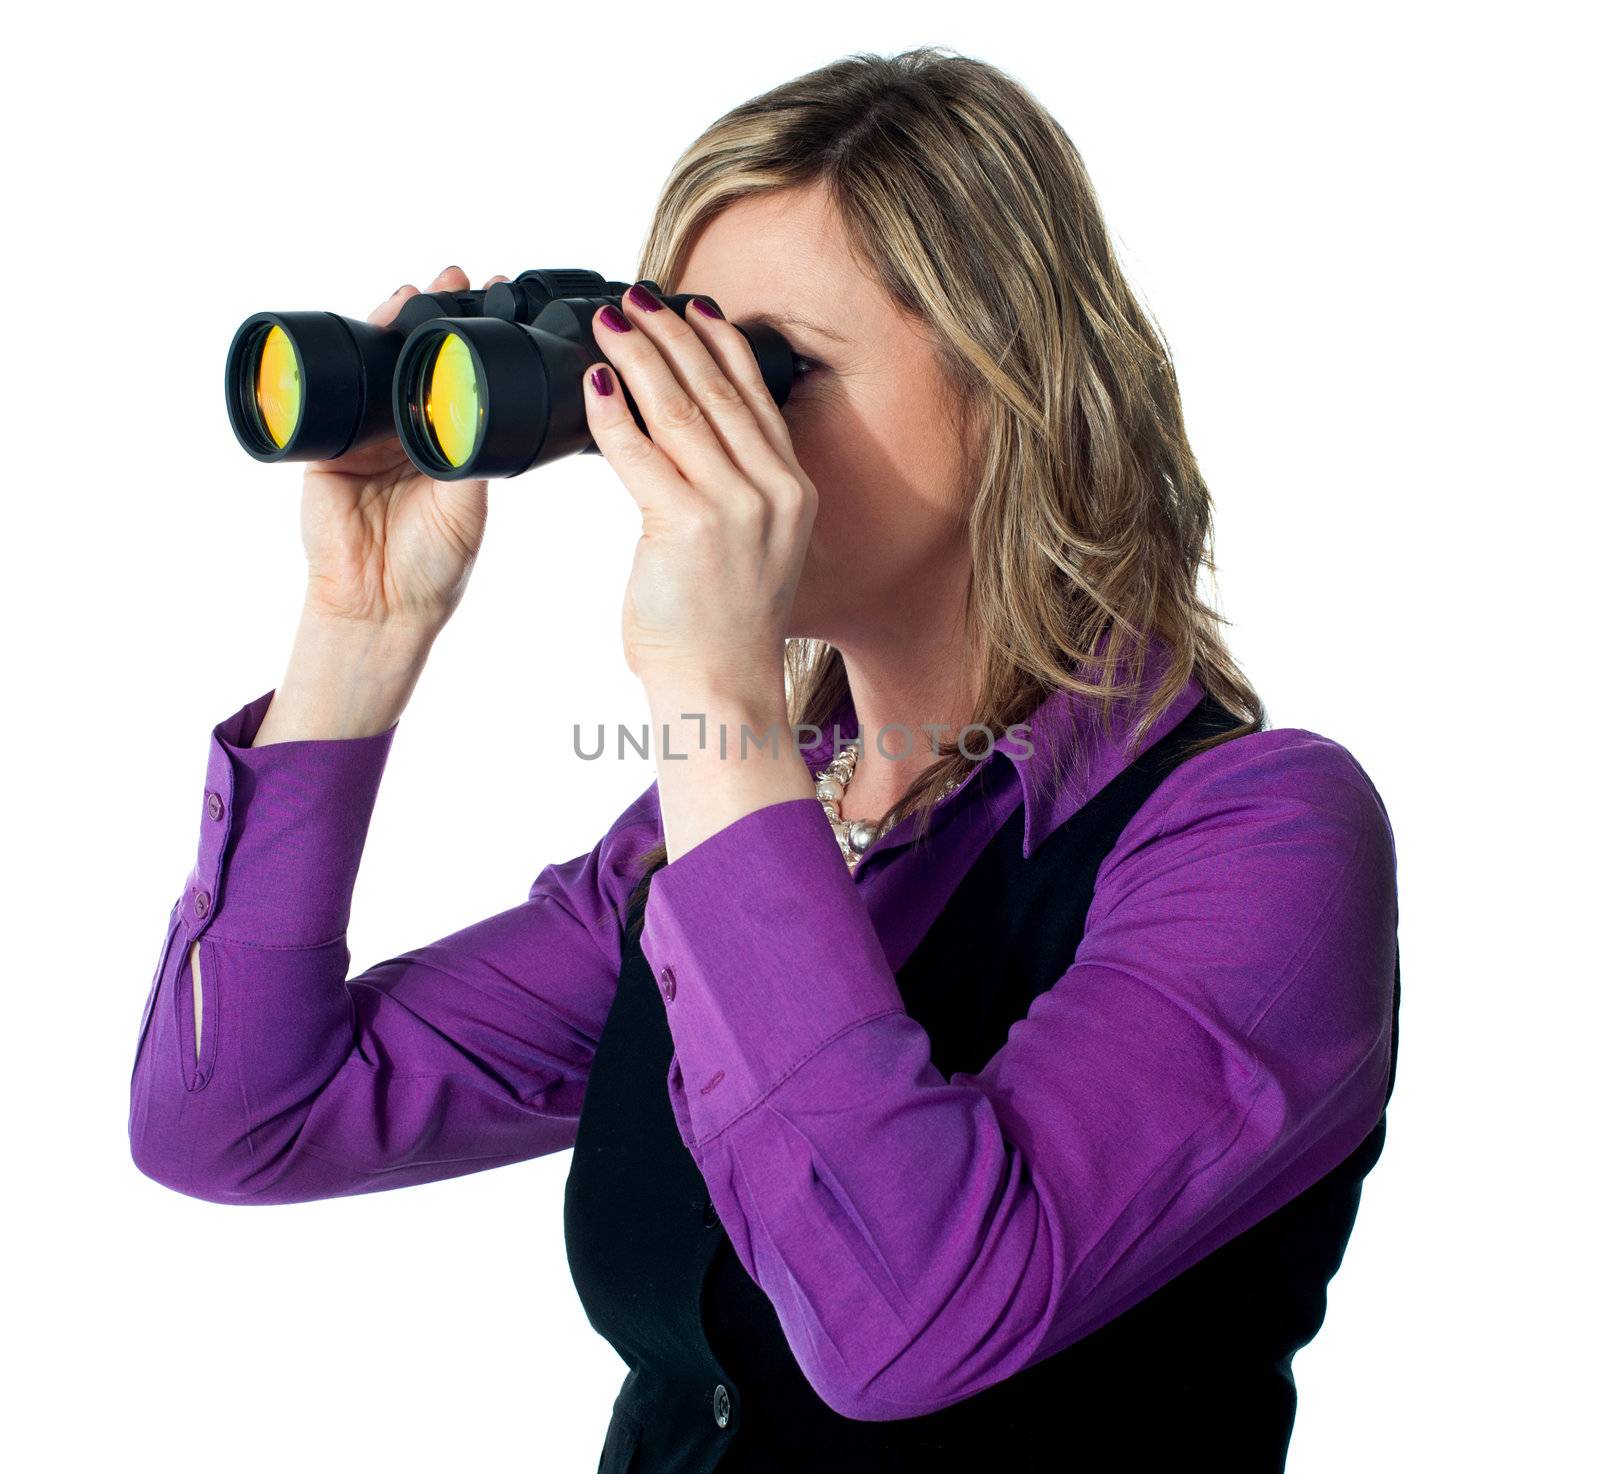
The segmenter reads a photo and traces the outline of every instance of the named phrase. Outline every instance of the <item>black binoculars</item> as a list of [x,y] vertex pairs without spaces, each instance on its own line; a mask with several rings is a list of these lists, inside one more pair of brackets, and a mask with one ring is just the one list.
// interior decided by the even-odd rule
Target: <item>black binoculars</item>
[[[513,477],[567,455],[598,451],[588,429],[581,375],[590,364],[604,359],[591,330],[592,317],[605,302],[621,310],[620,297],[630,286],[582,269],[531,270],[485,289],[428,293],[409,298],[387,328],[321,311],[256,313],[239,326],[227,353],[226,386],[229,421],[243,449],[261,462],[330,460],[394,434],[417,469],[438,480]],[[767,324],[740,325],[775,403],[782,407],[794,382],[794,354],[783,335]],[[692,294],[665,295],[654,281],[643,282],[673,310],[683,313]],[[649,431],[625,384],[624,398],[640,430]]]

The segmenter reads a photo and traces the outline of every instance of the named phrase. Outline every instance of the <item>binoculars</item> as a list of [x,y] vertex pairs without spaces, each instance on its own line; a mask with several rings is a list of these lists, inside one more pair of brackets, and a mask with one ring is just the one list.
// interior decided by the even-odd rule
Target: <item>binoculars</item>
[[[618,309],[628,285],[583,269],[543,269],[477,290],[420,294],[407,300],[387,328],[321,311],[256,313],[241,323],[228,349],[226,372],[227,409],[234,434],[247,452],[261,462],[330,460],[395,434],[416,469],[438,480],[512,477],[571,454],[598,452],[588,428],[581,374],[603,358],[591,329],[592,317],[607,301]],[[784,335],[765,323],[737,326],[751,346],[767,389],[781,408],[793,386],[794,354]],[[645,283],[669,308],[682,314],[692,294],[667,295],[651,280]],[[624,399],[641,431],[649,431],[625,384]]]

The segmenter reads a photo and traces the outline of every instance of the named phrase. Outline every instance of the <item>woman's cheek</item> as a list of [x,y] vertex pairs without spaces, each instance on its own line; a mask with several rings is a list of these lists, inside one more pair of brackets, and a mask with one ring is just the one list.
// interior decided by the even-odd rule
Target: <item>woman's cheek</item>
[[838,482],[850,480],[851,445],[859,445],[868,428],[852,418],[850,408],[838,394],[830,394],[824,384],[807,382],[797,387],[783,408],[783,415],[796,456],[801,468],[817,487],[820,505],[832,493],[838,500]]

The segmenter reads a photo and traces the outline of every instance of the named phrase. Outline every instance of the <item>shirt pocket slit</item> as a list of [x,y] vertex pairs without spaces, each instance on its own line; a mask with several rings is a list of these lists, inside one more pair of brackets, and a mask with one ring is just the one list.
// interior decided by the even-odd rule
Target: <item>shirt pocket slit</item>
[[180,1066],[188,1090],[202,1089],[209,1080],[215,1057],[218,1032],[216,1010],[215,953],[208,959],[202,959],[200,939],[185,943],[175,979],[174,1002],[178,1015],[178,1036],[181,1053]]

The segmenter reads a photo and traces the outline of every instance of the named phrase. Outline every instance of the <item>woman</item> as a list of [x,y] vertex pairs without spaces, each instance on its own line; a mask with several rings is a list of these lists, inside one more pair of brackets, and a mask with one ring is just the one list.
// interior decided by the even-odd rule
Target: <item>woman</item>
[[[392,444],[308,468],[302,509],[310,585],[285,679],[214,728],[198,861],[175,907],[135,1060],[129,1135],[139,1168],[176,1190],[220,1202],[277,1203],[396,1188],[573,1148],[566,1222],[571,1267],[590,1318],[630,1365],[600,1460],[603,1471],[1165,1468],[1182,1456],[1237,1471],[1282,1469],[1296,1401],[1290,1358],[1318,1329],[1392,1091],[1398,980],[1394,851],[1383,803],[1346,749],[1303,729],[1271,730],[1195,584],[1210,560],[1210,499],[1187,442],[1169,354],[1118,268],[1083,162],[1056,122],[1003,72],[940,48],[844,59],[732,110],[678,160],[660,201],[640,275],[698,299],[680,314],[640,286],[594,316],[603,355],[584,380],[592,436],[643,515],[622,632],[668,761],[589,853],[544,869],[523,904],[347,979],[350,895],[387,752],[433,640],[459,601],[485,529],[486,485],[421,479]],[[798,383],[779,411],[734,323],[776,324],[800,355]],[[468,285],[452,266],[431,287]]]

